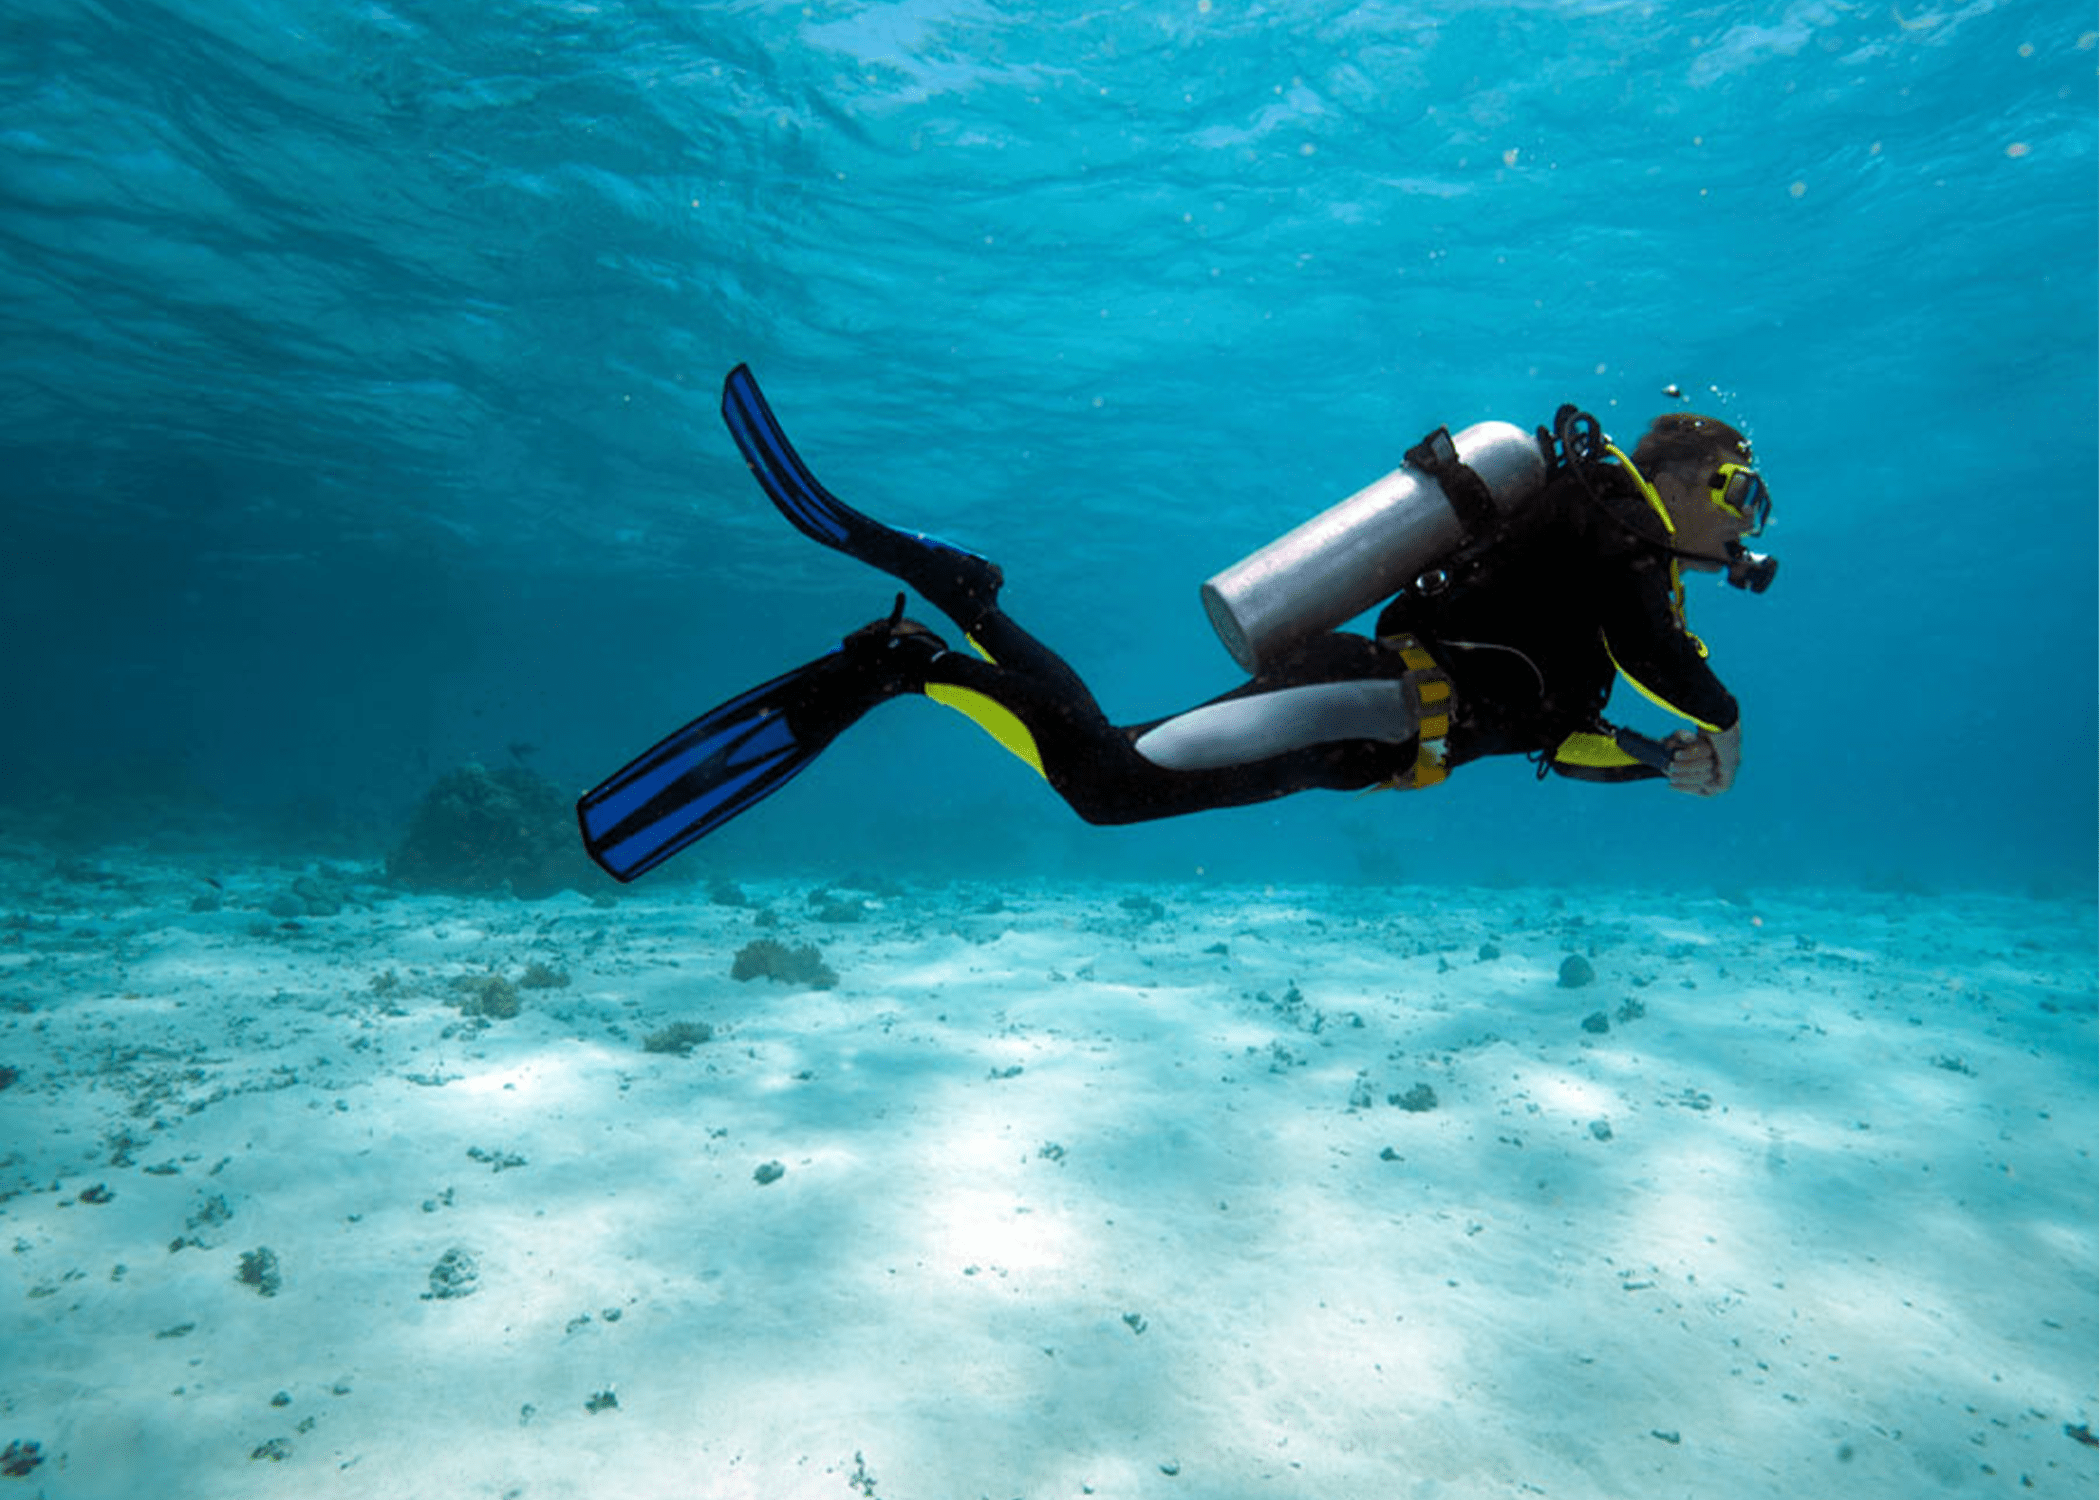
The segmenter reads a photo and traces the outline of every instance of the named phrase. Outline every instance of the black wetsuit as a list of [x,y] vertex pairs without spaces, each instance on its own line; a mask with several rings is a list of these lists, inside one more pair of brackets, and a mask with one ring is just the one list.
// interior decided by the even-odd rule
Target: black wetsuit
[[[1564,471],[1526,509],[1527,523],[1433,597],[1401,595],[1379,616],[1378,635],[1413,634],[1431,651],[1456,688],[1446,759],[1451,766],[1495,753],[1536,755],[1564,773],[1602,780],[1659,776],[1643,765],[1600,772],[1557,758],[1569,736],[1598,731],[1617,667],[1679,711],[1718,731],[1736,723],[1737,707],[1682,624],[1659,518],[1607,471],[1596,498]],[[1190,769],[1162,765],[1137,748],[1146,733],[1185,715],[1128,726],[1112,725],[1069,665],[993,606],[960,621],[991,661],[951,650],[926,668],[927,689],[960,688],[989,699],[1021,722],[1045,778],[1083,818],[1095,823],[1127,823],[1265,801],[1307,789],[1354,790],[1404,779],[1416,766],[1419,738],[1320,738],[1237,763]],[[1335,632],[1318,636],[1281,655],[1247,684],[1200,707],[1257,701],[1297,686],[1400,679],[1408,670],[1391,643]]]

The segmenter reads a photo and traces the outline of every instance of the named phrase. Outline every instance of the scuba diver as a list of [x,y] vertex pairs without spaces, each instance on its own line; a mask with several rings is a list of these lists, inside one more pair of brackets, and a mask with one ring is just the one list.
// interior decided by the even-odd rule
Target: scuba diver
[[[780,788],[862,715],[888,699],[916,693],[962,712],[1040,774],[1089,823],[1123,824],[1269,800],[1308,789],[1426,788],[1471,759],[1524,754],[1546,772],[1595,781],[1665,779],[1674,790],[1710,797],[1731,787],[1741,759],[1740,711],[1685,624],[1682,571],[1721,572],[1733,586],[1763,593],[1778,563],[1743,546],[1770,518],[1770,497],[1743,434],[1714,418],[1674,412],[1656,419],[1629,456],[1573,405],[1532,434],[1500,421],[1429,434],[1399,468],[1205,583],[1201,596],[1222,641],[1251,676],[1243,686],[1164,720],[1112,725],[1075,671],[1000,609],[1001,568],[986,557],[861,514],[823,488],[790,445],[746,365],[726,377],[722,413],[751,471],[782,514],[807,536],[897,578],[955,623],[969,651],[904,615],[905,598],[822,657],[735,697],[679,730],[579,799],[578,814],[588,853],[617,880],[635,879]],[[1618,675],[1694,726],[1658,741],[1608,724],[1601,716]],[[1335,629],[1384,600],[1372,638]]]

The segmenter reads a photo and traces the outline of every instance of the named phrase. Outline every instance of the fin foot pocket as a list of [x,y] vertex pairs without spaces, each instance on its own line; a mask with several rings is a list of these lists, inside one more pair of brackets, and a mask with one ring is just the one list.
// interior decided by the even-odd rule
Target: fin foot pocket
[[996,604],[1004,572],[990,559],[933,536],[885,524],[854,509],[827,490],[808,469],[776,420],[747,364],[739,364],[725,379],[722,408],[723,418],[750,470],[780,513],[805,536],[900,579],[969,631]]
[[869,689],[885,697],[906,692],[924,692],[927,666],[949,650],[944,640],[925,625],[904,617],[905,595],[899,592],[889,615],[852,631],[839,647],[844,656],[860,665],[867,678]]

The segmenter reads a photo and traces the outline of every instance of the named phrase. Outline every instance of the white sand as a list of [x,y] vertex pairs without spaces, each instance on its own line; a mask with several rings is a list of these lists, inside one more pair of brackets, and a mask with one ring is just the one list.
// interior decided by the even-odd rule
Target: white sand
[[[613,906],[388,897],[368,869],[345,871],[363,906],[286,923],[263,913],[299,871],[218,868],[223,909],[192,912],[204,869],[122,856],[71,874],[25,850],[0,866],[0,1061],[21,1073],[0,1095],[0,1212],[11,1248],[0,1298],[0,1442],[37,1442],[44,1461],[0,1497],[482,1496],[1205,1497],[2093,1495],[2096,1453],[2067,1432],[2096,1418],[2095,921],[2088,903],[1826,891],[1670,902],[1652,893],[1519,890],[926,887],[840,894],[865,920],[816,923],[805,886],[752,885],[750,908],[711,905],[694,885],[649,885]],[[734,953],[766,934],[819,945],[842,981],[830,991],[728,977]],[[452,980],[541,963],[570,976],[507,1020],[465,1021]],[[431,1268],[456,1247],[479,1268],[471,1296],[431,1300]],[[687,1057],[644,1051],[642,1038],[681,1018],[718,1028]],[[236,1275],[258,1246],[277,1256],[283,1287],[268,1298]],[[1556,982],[1569,951],[1592,955],[1594,984]],[[1426,1082],[1438,1105],[1413,1113],[1386,1101]]]

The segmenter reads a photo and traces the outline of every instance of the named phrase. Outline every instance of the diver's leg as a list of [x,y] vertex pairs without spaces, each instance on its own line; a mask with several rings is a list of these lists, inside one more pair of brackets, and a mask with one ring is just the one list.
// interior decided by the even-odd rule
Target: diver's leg
[[[1036,767],[1079,814],[1092,823],[1121,824],[1266,801],[1308,789],[1359,790],[1410,769],[1418,749],[1417,716],[1396,654],[1363,637],[1336,635],[1317,637],[1244,686],[1178,716],[1135,726],[1113,726],[1069,666],[996,610],[984,622],[988,662],[951,651],[927,664],[928,695],[970,714]],[[1012,723],[993,729],[985,700],[1019,724],[1027,744],[1015,744]]]

